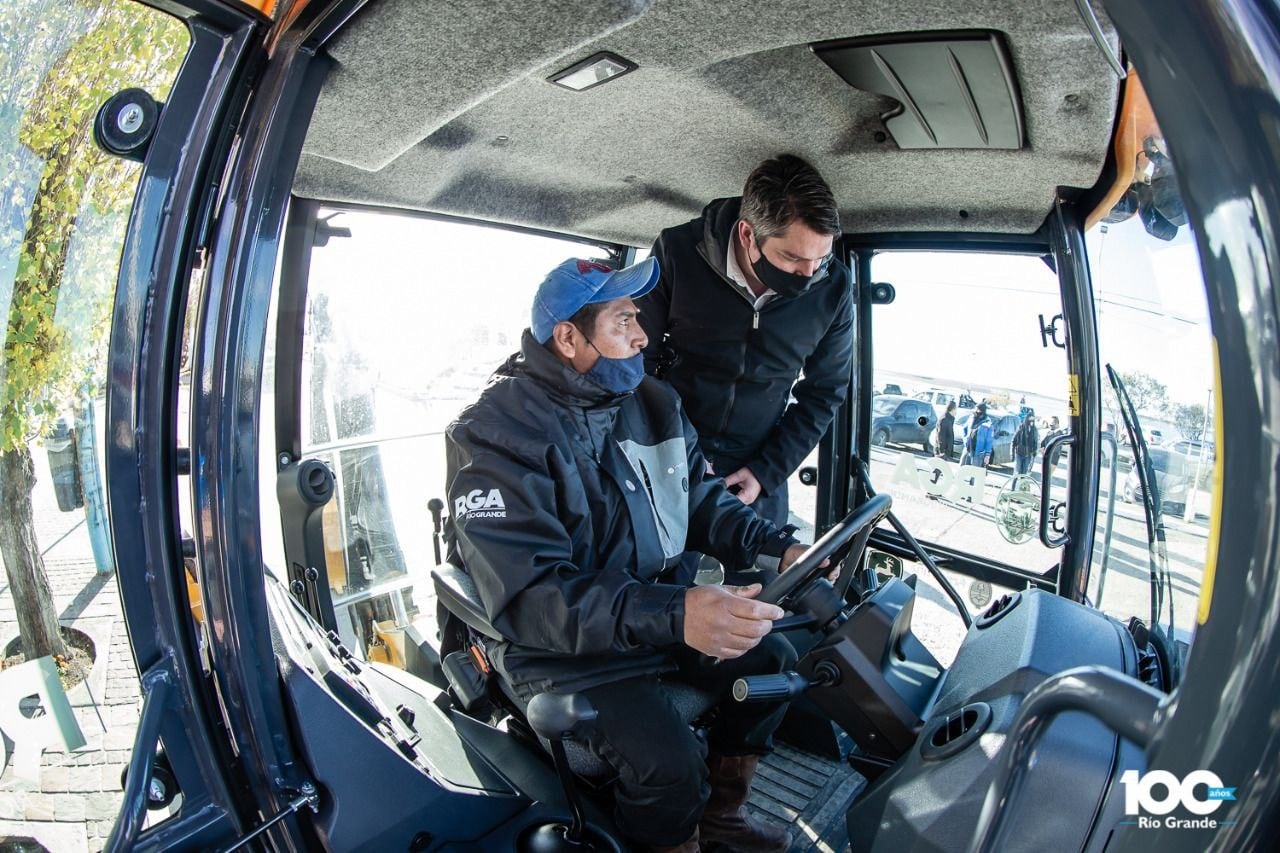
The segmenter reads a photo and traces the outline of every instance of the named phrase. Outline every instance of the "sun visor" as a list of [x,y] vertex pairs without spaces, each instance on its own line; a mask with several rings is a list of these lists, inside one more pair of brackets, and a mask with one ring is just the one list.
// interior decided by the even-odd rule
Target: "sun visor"
[[930,34],[926,39],[919,34],[851,39],[811,45],[813,52],[852,87],[895,99],[899,106],[881,116],[889,134],[902,149],[1019,149],[1024,146],[1025,134],[1022,104],[1007,49],[997,32],[971,31]]

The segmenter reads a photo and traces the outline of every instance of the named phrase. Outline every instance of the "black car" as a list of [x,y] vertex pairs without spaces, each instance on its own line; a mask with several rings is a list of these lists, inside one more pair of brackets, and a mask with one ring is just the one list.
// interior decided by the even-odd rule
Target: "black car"
[[873,446],[883,446],[890,442],[900,444],[919,444],[927,454],[932,450],[931,435],[937,425],[937,417],[930,403],[897,395],[878,395],[873,402],[871,432]]

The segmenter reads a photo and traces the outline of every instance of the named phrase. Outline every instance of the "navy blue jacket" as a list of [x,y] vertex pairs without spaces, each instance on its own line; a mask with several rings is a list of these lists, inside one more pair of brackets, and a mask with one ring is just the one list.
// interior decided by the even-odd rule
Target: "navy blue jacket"
[[692,578],[680,576],[680,555],[688,547],[716,556],[729,568],[746,568],[762,556],[777,558],[794,542],[726,491],[720,478],[706,474],[706,462],[676,394],[668,384],[647,376],[636,391],[620,395],[606,390],[562,362],[525,332],[521,351],[498,370],[478,401],[462,412],[446,433],[448,495],[455,533],[450,558],[473,577],[490,622],[506,640],[489,647],[490,657],[511,684],[525,697],[544,690],[567,691],[670,668],[668,652],[683,645],[684,591]]

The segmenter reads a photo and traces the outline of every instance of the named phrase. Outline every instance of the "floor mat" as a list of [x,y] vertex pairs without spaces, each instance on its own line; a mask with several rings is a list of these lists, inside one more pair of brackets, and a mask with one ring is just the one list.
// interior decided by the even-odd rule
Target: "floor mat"
[[790,829],[792,836],[791,853],[832,853],[849,849],[845,817],[846,810],[867,783],[846,761],[817,757],[782,744],[761,762],[747,806],[755,816]]

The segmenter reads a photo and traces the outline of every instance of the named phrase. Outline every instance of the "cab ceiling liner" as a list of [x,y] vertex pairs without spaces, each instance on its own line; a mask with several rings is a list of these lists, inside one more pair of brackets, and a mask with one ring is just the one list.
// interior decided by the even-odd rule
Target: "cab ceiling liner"
[[[833,188],[846,232],[921,231],[1032,233],[1044,222],[1058,188],[1094,185],[1110,149],[1119,83],[1072,3],[1061,0],[792,0],[655,0],[645,9],[641,0],[372,0],[325,47],[336,63],[321,92],[293,187],[299,197],[411,209],[537,228],[638,246],[649,245],[661,229],[691,219],[711,199],[740,194],[746,176],[761,159],[784,151],[814,162]],[[893,97],[849,86],[811,47],[869,38],[927,40],[942,34],[997,34],[1019,83],[1022,147],[904,148],[889,137],[882,117],[899,107]],[[614,53],[639,67],[607,84],[574,93],[546,79],[600,52]],[[990,140],[999,136],[982,94],[974,102]],[[960,48],[957,61],[974,93],[989,90],[972,79],[978,75]],[[1118,50],[1114,28],[1099,10],[1104,37]]]
[[814,53],[853,87],[895,99],[899,107],[881,116],[888,132],[902,149],[1022,149],[1025,138],[1022,106],[1010,59],[998,33],[919,34],[830,42],[813,46]]
[[338,64],[325,83],[325,96],[318,102],[306,143],[308,153],[368,171],[380,170],[446,123],[526,76],[531,68],[541,67],[574,53],[642,16],[653,0],[548,0],[537,5],[538,15],[522,0],[489,0],[480,4],[416,0],[412,2],[372,2],[325,47]]

